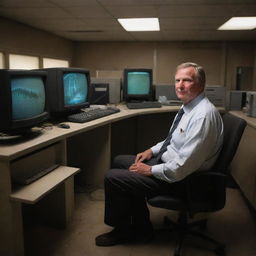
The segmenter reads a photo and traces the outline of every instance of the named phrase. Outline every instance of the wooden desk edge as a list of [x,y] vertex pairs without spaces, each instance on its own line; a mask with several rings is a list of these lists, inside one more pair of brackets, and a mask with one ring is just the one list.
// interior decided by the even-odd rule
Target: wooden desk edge
[[244,113],[241,111],[229,111],[229,113],[240,118],[244,119],[247,123],[250,126],[254,128],[256,128],[256,118],[248,116]]

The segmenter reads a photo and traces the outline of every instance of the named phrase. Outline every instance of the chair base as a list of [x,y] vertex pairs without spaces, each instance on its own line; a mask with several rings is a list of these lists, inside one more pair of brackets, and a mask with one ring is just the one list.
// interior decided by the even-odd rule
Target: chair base
[[[225,245],[212,238],[208,236],[202,232],[201,231],[205,230],[207,225],[207,221],[208,220],[204,219],[190,223],[187,222],[187,218],[186,214],[184,214],[180,213],[179,218],[177,223],[174,222],[167,217],[164,217],[164,224],[168,226],[168,231],[178,232],[178,239],[176,247],[175,246],[174,256],[181,256],[182,247],[185,239],[189,236],[193,236],[198,237],[209,242],[214,245],[214,248],[210,248],[216,255],[223,256],[225,255]],[[199,230],[195,230],[194,227],[199,227]]]

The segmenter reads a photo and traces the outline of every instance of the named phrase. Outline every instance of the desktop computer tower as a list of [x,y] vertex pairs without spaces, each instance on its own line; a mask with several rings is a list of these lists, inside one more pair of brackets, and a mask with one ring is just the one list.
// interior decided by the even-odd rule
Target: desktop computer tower
[[159,96],[165,96],[167,100],[178,100],[177,96],[176,95],[175,89],[175,85],[159,84],[157,85],[155,85],[155,100],[157,101],[159,100]]
[[120,103],[121,99],[121,79],[117,78],[93,78],[92,76],[91,81],[92,84],[96,83],[95,84],[99,83],[104,84],[108,84],[109,86],[109,103],[113,104],[117,104]]
[[104,105],[108,103],[109,103],[109,84],[101,83],[91,83],[90,92],[90,101],[89,99],[90,104],[97,104]]
[[205,88],[205,94],[208,99],[216,106],[221,107],[225,107],[226,91],[225,87],[217,85],[213,85],[209,86],[207,85]]
[[246,102],[246,97],[247,92],[245,91],[236,91],[234,90],[229,92],[229,110],[242,110],[244,106],[245,108]]

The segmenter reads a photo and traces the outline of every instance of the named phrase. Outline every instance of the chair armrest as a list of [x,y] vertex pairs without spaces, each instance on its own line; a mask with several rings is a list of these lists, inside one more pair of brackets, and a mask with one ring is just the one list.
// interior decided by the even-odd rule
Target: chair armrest
[[201,172],[197,172],[187,177],[186,184],[187,185],[186,189],[186,193],[187,201],[189,206],[190,212],[195,213],[199,211],[210,212],[219,210],[223,208],[225,204],[226,198],[226,175],[222,173],[218,172],[210,171],[203,171]]

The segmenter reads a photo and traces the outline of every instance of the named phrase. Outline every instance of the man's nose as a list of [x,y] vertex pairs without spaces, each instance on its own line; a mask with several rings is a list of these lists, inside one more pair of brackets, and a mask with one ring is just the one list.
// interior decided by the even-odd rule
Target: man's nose
[[184,88],[184,84],[182,80],[181,80],[176,83],[176,87],[181,89]]

